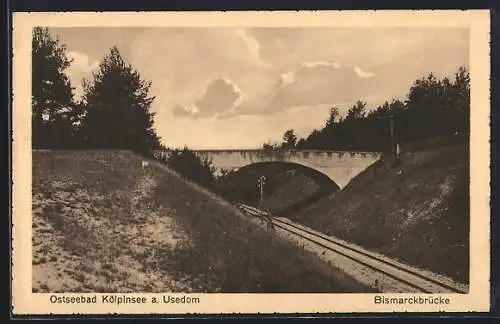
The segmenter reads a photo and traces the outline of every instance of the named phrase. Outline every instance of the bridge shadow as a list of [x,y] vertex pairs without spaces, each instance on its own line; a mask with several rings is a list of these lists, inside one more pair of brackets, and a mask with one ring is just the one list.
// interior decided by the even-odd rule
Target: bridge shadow
[[[334,182],[330,177],[319,171],[303,165],[291,162],[277,161],[268,161],[249,164],[229,173],[222,181],[221,194],[231,201],[243,201],[249,204],[259,205],[259,197],[257,185],[257,178],[263,174],[267,180],[265,187],[265,202],[271,200],[275,203],[270,206],[265,206],[270,212],[292,218],[295,214],[324,197],[332,194],[340,190],[339,185]],[[316,189],[311,193],[311,185],[310,181],[314,182]],[[283,193],[286,197],[282,197]]]

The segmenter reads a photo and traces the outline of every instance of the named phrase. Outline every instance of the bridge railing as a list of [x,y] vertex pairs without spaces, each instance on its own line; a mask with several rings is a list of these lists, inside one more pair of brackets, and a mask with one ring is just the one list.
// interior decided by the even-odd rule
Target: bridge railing
[[[286,149],[276,150],[254,149],[202,149],[200,150],[193,150],[193,152],[200,154],[212,155],[231,154],[240,154],[243,156],[255,154],[256,155],[263,155],[269,157],[281,158],[284,157],[298,157],[307,158],[311,156],[328,156],[328,157],[336,155],[339,157],[343,157],[345,155],[349,155],[352,157],[359,155],[363,157],[378,157],[382,155],[382,152],[365,151],[351,151],[329,150],[300,150]],[[173,150],[159,150],[155,151],[155,156],[167,156]]]

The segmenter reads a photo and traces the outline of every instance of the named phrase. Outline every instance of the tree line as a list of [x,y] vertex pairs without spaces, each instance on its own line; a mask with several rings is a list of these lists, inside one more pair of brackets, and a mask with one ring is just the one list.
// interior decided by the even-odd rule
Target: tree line
[[[470,80],[468,70],[464,67],[460,67],[452,80],[446,77],[439,79],[432,73],[415,81],[409,90],[405,100],[394,99],[368,111],[366,102],[359,100],[353,106],[349,108],[345,116],[341,116],[338,107],[331,107],[328,118],[321,129],[314,129],[307,137],[298,139],[292,128],[284,132],[282,144],[266,142],[262,149],[273,150],[286,148],[305,149],[349,150],[390,152],[392,140],[397,143],[407,143],[437,137],[453,137],[466,141],[469,135],[470,97]],[[393,123],[393,139],[391,137],[390,121],[392,117]]]

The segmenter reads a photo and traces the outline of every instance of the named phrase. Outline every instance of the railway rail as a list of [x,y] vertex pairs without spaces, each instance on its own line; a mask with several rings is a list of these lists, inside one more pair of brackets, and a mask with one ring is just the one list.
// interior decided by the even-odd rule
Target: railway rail
[[[456,283],[451,280],[443,279],[440,275],[414,268],[389,258],[353,245],[330,236],[319,233],[302,225],[296,224],[278,217],[270,217],[275,228],[278,228],[302,240],[305,240],[321,248],[325,251],[338,254],[348,259],[361,267],[369,269],[378,276],[389,278],[392,282],[396,281],[407,287],[414,292],[429,293],[468,293],[468,287],[462,284]],[[262,219],[269,220],[268,213],[250,205],[240,203],[236,206],[248,214]]]

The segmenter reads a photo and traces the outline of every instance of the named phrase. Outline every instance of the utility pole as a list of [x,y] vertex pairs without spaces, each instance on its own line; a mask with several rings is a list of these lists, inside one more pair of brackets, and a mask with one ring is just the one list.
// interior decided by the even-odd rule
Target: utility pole
[[394,156],[396,152],[395,147],[394,130],[394,116],[392,112],[391,112],[389,116],[390,126],[391,147],[391,154]]
[[[260,190],[260,208],[263,209],[264,209],[263,201],[264,191],[264,186],[266,178],[265,176],[261,175],[258,179],[258,186]],[[273,219],[272,218],[270,214],[271,213],[267,213],[265,217],[267,218],[267,226],[268,230],[273,231],[274,231]]]
[[260,207],[263,208],[263,197],[264,191],[263,191],[266,178],[263,175],[258,178],[258,187],[260,190]]

